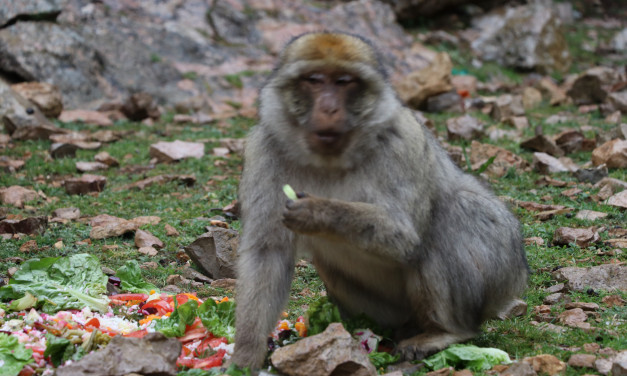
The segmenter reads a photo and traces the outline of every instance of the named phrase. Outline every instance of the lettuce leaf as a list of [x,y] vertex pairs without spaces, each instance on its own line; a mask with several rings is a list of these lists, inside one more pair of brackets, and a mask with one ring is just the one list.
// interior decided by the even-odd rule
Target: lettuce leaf
[[18,342],[17,337],[10,336],[4,333],[0,333],[0,376],[14,376],[18,374],[24,366],[34,361],[32,355],[33,351],[30,349],[26,349],[23,345]]
[[155,329],[168,337],[182,337],[185,333],[186,325],[191,325],[194,321],[197,314],[198,302],[195,300],[190,300],[179,306],[175,307],[175,309],[169,317],[155,320]]
[[459,369],[467,368],[474,372],[491,369],[494,365],[501,364],[509,364],[511,361],[508,354],[500,349],[492,348],[482,348],[472,345],[451,345],[450,347],[429,357],[423,361],[429,369],[435,370],[450,366]]
[[155,285],[147,282],[143,279],[139,265],[136,260],[128,260],[124,266],[120,267],[116,273],[116,276],[120,278],[121,281],[120,288],[124,291],[135,293],[143,293],[150,294],[151,290],[159,291]]
[[[234,324],[235,320],[235,304],[231,301],[226,301],[218,304],[212,299],[207,299],[198,309],[198,315],[200,318],[204,327],[210,332],[219,337],[226,337],[229,342],[233,342],[235,333],[235,328]],[[249,319],[253,320],[256,318],[251,318]]]
[[309,336],[321,333],[325,330],[330,323],[337,322],[342,322],[339,310],[337,306],[331,302],[326,297],[320,299],[311,305],[307,312],[307,317],[309,325],[308,332]]
[[75,309],[81,309],[87,306],[101,312],[107,312],[109,300],[105,295],[107,291],[106,285],[108,278],[102,271],[99,261],[95,256],[87,254],[77,254],[67,257],[53,257],[38,259],[32,259],[25,262],[9,282],[9,284],[0,288],[0,300],[5,301],[23,298],[28,293],[37,298],[36,307],[40,308],[47,313],[54,313],[60,310]]

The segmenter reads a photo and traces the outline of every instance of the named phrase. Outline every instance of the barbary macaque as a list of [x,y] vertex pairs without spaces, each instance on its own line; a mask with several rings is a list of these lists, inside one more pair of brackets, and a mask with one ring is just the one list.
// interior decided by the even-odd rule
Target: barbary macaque
[[[239,247],[235,351],[233,361],[240,366],[261,367],[267,352],[267,341],[289,296],[296,255],[308,253],[332,300],[346,316],[364,314],[397,334],[397,351],[404,359],[415,360],[476,335],[482,322],[498,315],[524,290],[529,275],[518,222],[502,202],[473,177],[456,167],[428,130],[398,100],[376,50],[363,38],[343,33],[318,32],[305,34],[291,41],[279,57],[278,65],[260,92],[260,120],[248,137],[239,195],[243,233]],[[281,188],[287,183],[300,192],[297,200],[287,199]]]

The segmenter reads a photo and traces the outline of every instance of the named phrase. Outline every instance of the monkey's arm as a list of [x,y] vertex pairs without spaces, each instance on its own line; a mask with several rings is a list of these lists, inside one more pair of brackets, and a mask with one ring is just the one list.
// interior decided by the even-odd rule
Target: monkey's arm
[[297,200],[288,200],[283,215],[283,224],[292,231],[300,234],[325,236],[348,241],[363,249],[378,253],[382,256],[390,257],[399,261],[408,261],[415,256],[415,249],[420,242],[420,238],[408,215],[399,210],[398,215],[393,218],[382,208],[373,204],[321,198],[309,195]]

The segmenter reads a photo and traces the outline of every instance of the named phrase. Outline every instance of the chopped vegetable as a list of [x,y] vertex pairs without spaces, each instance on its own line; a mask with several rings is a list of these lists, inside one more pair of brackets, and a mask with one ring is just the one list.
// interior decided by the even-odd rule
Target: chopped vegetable
[[235,304],[231,301],[225,301],[218,304],[210,298],[198,308],[198,315],[206,329],[215,335],[225,337],[231,342],[234,340],[235,330],[234,324],[235,320]]
[[385,367],[396,362],[400,359],[400,355],[394,355],[384,352],[378,352],[374,351],[367,354],[371,362],[375,367],[377,369],[382,368],[380,367]]
[[482,348],[472,345],[451,345],[450,347],[429,357],[423,361],[430,369],[435,370],[446,367],[451,366],[457,369],[467,368],[474,372],[477,372],[490,369],[495,365],[500,364],[509,364],[511,361],[507,353],[499,349],[493,348]]
[[190,300],[185,303],[177,307],[168,318],[164,318],[153,321],[156,323],[155,330],[159,331],[168,337],[180,337],[185,334],[186,326],[191,324],[195,321],[198,306],[198,302],[194,300]]
[[145,281],[142,277],[138,262],[135,260],[130,260],[125,263],[125,265],[119,268],[116,274],[121,280],[120,286],[122,290],[137,293],[151,294],[151,290],[157,291],[156,286]]
[[297,200],[298,198],[296,193],[292,187],[288,184],[287,184],[283,186],[283,191],[288,198],[292,200]]
[[314,335],[324,331],[330,323],[337,322],[341,322],[341,319],[338,307],[334,303],[329,302],[327,298],[322,298],[311,305],[307,313],[309,326],[308,335]]
[[33,361],[33,351],[25,348],[25,346],[18,342],[18,338],[0,332],[0,376],[16,376],[25,366]]
[[27,291],[23,297],[12,301],[8,308],[11,311],[21,311],[29,309],[35,306],[37,302],[37,298],[31,294]]
[[108,311],[108,299],[105,295],[107,278],[101,270],[100,263],[96,257],[88,254],[77,254],[67,257],[55,257],[26,260],[7,285],[0,288],[0,300],[20,299],[28,293],[37,298],[36,306],[41,307],[44,312],[51,313],[66,309],[81,309],[88,306],[101,312]]

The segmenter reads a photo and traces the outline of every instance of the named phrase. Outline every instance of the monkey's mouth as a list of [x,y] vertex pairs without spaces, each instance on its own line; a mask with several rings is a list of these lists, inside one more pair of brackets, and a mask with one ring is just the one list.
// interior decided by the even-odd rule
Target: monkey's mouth
[[319,154],[328,155],[337,155],[342,152],[348,141],[348,136],[346,132],[326,131],[320,131],[318,132],[312,132],[308,138],[308,143],[312,151]]

